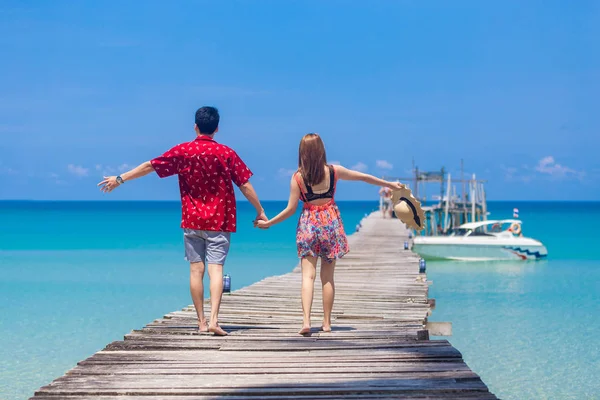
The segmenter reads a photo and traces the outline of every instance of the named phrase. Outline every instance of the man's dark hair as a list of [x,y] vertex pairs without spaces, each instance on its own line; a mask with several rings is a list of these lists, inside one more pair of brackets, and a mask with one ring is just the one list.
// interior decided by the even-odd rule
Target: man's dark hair
[[207,135],[212,135],[217,129],[219,124],[220,118],[218,110],[214,107],[205,106],[200,108],[196,111],[195,118],[195,123],[198,127],[200,133]]

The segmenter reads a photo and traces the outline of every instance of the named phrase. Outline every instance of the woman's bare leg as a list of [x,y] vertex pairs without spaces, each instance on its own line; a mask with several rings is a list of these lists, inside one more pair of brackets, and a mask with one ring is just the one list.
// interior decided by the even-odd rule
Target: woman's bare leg
[[313,298],[317,259],[316,257],[306,257],[301,260],[302,278],[301,295],[303,314],[303,326],[299,333],[299,334],[304,335],[310,333],[311,324],[310,319]]
[[335,293],[334,276],[334,272],[336,260],[329,261],[322,259],[321,262],[321,267],[320,274],[322,285],[323,309],[324,314],[322,328],[323,332],[331,332],[331,316],[334,300]]

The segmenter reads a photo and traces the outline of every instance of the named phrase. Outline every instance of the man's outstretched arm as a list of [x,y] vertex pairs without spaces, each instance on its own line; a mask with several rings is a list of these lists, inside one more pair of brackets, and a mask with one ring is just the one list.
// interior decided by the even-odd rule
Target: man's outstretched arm
[[267,221],[268,219],[265,214],[264,210],[261,205],[259,198],[250,182],[249,181],[239,187],[242,193],[251,204],[255,207],[257,214],[256,221],[261,220]]
[[[120,176],[123,181],[124,182],[142,177],[154,171],[154,169],[150,161],[147,161],[134,168],[133,169],[122,174]],[[111,192],[115,188],[121,184],[117,181],[117,176],[108,176],[103,179],[98,185],[102,191],[106,193]]]

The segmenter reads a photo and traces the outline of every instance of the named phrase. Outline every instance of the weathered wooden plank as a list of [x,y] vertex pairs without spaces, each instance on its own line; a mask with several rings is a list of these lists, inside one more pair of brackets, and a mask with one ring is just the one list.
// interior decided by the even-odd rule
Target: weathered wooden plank
[[[162,386],[152,385],[152,380],[141,382],[137,385],[130,381],[130,387],[122,387],[110,382],[91,382],[90,387],[72,382],[74,383],[57,387],[45,387],[36,393],[52,394],[56,396],[62,396],[70,394],[101,395],[111,395],[116,396],[137,394],[135,395],[159,396],[172,394],[189,395],[238,395],[242,393],[249,396],[282,395],[303,395],[361,393],[380,394],[395,394],[399,393],[426,394],[440,398],[442,394],[473,391],[486,392],[487,388],[480,380],[472,379],[461,380],[451,379],[416,379],[412,380],[384,379],[371,380],[367,379],[356,381],[329,381],[325,382],[278,384],[263,385],[252,382],[242,382],[243,390],[238,386],[231,386],[234,382],[230,382],[230,386],[192,386],[182,387],[168,383]],[[136,377],[137,382],[140,377]]]
[[[281,384],[282,380],[288,380],[290,385],[305,387],[323,386],[328,385],[354,388],[360,390],[369,387],[383,386],[388,387],[395,386],[397,391],[406,390],[422,390],[440,388],[446,388],[457,381],[466,382],[478,388],[482,385],[476,374],[471,371],[441,371],[394,373],[329,373],[323,372],[318,376],[309,373],[288,375],[278,374],[262,374],[229,376],[224,374],[200,375],[185,374],[143,375],[70,375],[58,379],[45,389],[46,393],[59,392],[67,390],[85,391],[91,393],[109,390],[118,389],[133,393],[161,392],[166,393],[191,393],[200,392],[204,389],[209,390],[220,390],[225,392],[240,386],[252,388],[286,386]],[[329,391],[332,389],[323,387],[321,391]],[[175,389],[179,391],[170,392]]]
[[[206,334],[188,331],[182,332],[175,330],[171,330],[166,333],[155,330],[144,329],[142,332],[133,332],[125,336],[125,340],[171,340],[175,338],[183,340],[204,340],[205,335],[212,338],[208,340],[223,341],[254,341],[258,342],[285,339],[300,341],[305,338],[298,338],[297,329],[294,332],[291,328],[286,334],[279,331],[263,331],[259,334],[247,334],[242,330],[231,333],[227,339],[221,338],[215,338]],[[406,338],[412,331],[423,328],[416,326],[411,328],[399,328],[393,331],[384,330],[378,331],[362,331],[334,332],[333,333],[317,331],[312,335],[320,340],[373,339],[385,338],[390,339],[395,338],[400,340]]]
[[[274,395],[260,393],[260,397],[254,396],[251,393],[243,393],[235,395],[227,395],[226,400],[247,400],[250,398],[258,398],[266,400],[341,400],[353,399],[374,400],[386,400],[399,399],[410,400],[437,399],[442,398],[446,400],[492,400],[497,398],[490,393],[476,392],[478,393],[468,393],[464,392],[457,394],[453,392],[447,393],[436,393],[435,398],[430,394],[410,394],[406,393],[402,394],[398,393],[392,394],[375,394],[367,393],[359,394],[347,393],[342,395],[334,394],[289,395],[278,394]],[[165,395],[158,397],[162,400],[223,400],[223,397],[219,395],[179,395],[175,396]],[[118,400],[157,400],[157,396],[133,395],[119,395]],[[63,395],[59,398],[67,400],[81,400],[90,399],[89,395]],[[42,400],[57,400],[57,396],[41,395],[36,395],[35,399]],[[100,395],[92,397],[95,400],[115,400],[115,396],[106,396]]]
[[90,365],[78,366],[67,372],[67,375],[167,375],[175,374],[182,375],[203,375],[201,376],[220,374],[250,375],[259,374],[278,374],[285,375],[296,374],[303,375],[309,373],[329,374],[352,373],[363,373],[368,368],[369,374],[384,373],[396,373],[399,377],[404,373],[435,372],[469,371],[468,366],[458,362],[401,362],[395,361],[385,362],[361,363],[357,361],[353,363],[343,363],[345,365],[316,363],[304,363],[300,366],[296,363],[270,363],[266,364],[258,363],[250,365],[242,363],[219,364],[197,363],[183,365],[179,364],[157,364],[149,365],[145,363],[134,366],[130,364],[122,365],[107,364],[91,366]]
[[203,350],[218,349],[226,351],[282,351],[286,352],[301,351],[307,349],[314,351],[352,350],[365,349],[386,349],[403,348],[407,344],[401,343],[394,339],[373,339],[357,341],[324,340],[319,340],[315,337],[306,337],[301,341],[290,340],[268,341],[263,341],[253,345],[246,342],[224,340],[219,342],[180,340],[173,339],[168,341],[162,340],[129,340],[110,343],[105,349],[110,350],[141,349],[188,349]]

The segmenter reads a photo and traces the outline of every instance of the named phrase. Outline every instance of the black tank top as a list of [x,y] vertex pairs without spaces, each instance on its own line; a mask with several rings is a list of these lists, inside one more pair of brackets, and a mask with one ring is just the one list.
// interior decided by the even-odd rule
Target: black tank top
[[330,184],[329,188],[326,192],[317,194],[313,192],[313,190],[311,186],[307,184],[304,179],[304,184],[306,188],[307,192],[306,193],[302,192],[302,189],[300,185],[302,197],[302,201],[308,202],[320,199],[329,199],[333,198],[335,190],[335,176],[334,167],[328,164],[330,179]]

